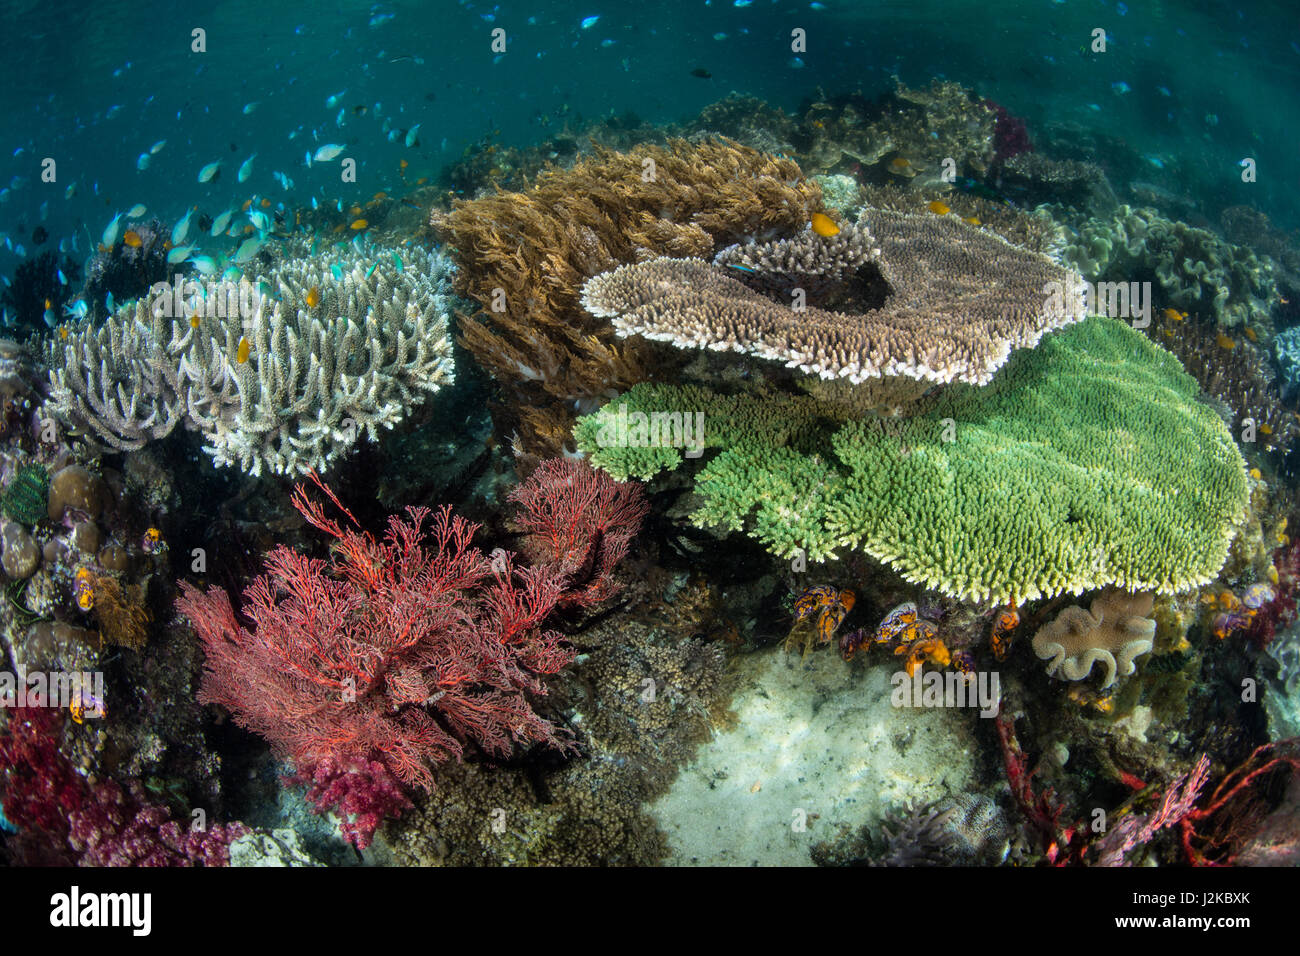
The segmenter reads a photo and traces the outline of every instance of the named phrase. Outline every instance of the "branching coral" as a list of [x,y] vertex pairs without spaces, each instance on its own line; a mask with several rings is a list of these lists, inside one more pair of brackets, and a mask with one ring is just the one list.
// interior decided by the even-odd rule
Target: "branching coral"
[[121,309],[98,329],[84,323],[64,339],[52,339],[49,350],[53,404],[60,415],[85,432],[118,450],[134,450],[171,432],[180,421],[204,433],[206,450],[217,464],[236,466],[256,476],[263,470],[294,475],[325,468],[364,434],[374,439],[380,427],[391,428],[412,407],[452,380],[451,343],[447,331],[449,263],[428,251],[374,249],[364,256],[336,248],[310,253],[297,245],[271,275],[203,291],[207,304],[164,287],[159,296]]
[[618,341],[607,323],[584,313],[577,300],[583,280],[623,263],[661,256],[706,256],[718,245],[797,230],[820,205],[819,189],[805,180],[793,160],[766,155],[727,141],[692,144],[674,140],[667,148],[645,145],[625,154],[602,150],[568,170],[545,172],[530,190],[457,202],[449,214],[434,210],[431,225],[455,250],[461,266],[456,288],[481,306],[480,314],[460,321],[461,341],[500,385],[512,407],[502,428],[516,431],[521,448],[544,455],[560,454],[574,407],[585,408],[646,377],[642,347]]
[[1033,597],[1116,586],[1172,592],[1211,580],[1223,565],[1234,524],[1244,514],[1247,498],[1245,465],[1222,421],[1196,398],[1198,388],[1173,357],[1121,322],[1096,317],[1047,336],[1036,349],[1019,351],[988,386],[950,385],[924,413],[907,420],[844,420],[839,411],[811,397],[755,393],[725,396],[698,387],[638,386],[600,413],[581,420],[574,435],[596,464],[618,477],[647,477],[682,464],[682,448],[648,441],[651,415],[703,413],[703,447],[720,450],[697,477],[695,523],[745,531],[776,553],[824,560],[843,548],[858,548],[897,569],[906,579],[963,599],[1016,604]]
[[1040,659],[1050,660],[1046,672],[1051,675],[1059,673],[1065,680],[1078,681],[1088,677],[1095,663],[1100,662],[1105,670],[1101,688],[1109,687],[1120,676],[1130,675],[1135,671],[1134,659],[1151,651],[1157,623],[1149,618],[1155,598],[1150,592],[1134,595],[1108,588],[1093,600],[1090,611],[1078,606],[1067,607],[1053,620],[1038,630],[1032,641],[1034,651]]

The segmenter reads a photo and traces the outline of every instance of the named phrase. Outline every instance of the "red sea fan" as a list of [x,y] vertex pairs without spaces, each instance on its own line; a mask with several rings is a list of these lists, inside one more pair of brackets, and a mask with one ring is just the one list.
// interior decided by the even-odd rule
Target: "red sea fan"
[[555,458],[543,462],[509,496],[520,507],[514,521],[528,534],[522,549],[535,565],[552,568],[563,575],[566,583],[562,604],[589,607],[607,599],[619,590],[611,574],[626,554],[649,508],[639,483],[619,482],[581,460]]
[[[327,517],[299,486],[292,500],[308,522],[333,538],[334,560],[328,564],[279,547],[267,557],[266,571],[247,588],[242,613],[253,628],[242,627],[223,589],[204,592],[182,581],[178,607],[190,620],[207,652],[200,700],[227,707],[239,725],[268,739],[278,755],[293,760],[299,779],[314,783],[309,793],[319,810],[334,808],[357,818],[344,832],[363,847],[381,818],[401,811],[405,803],[394,783],[432,789],[432,768],[474,746],[493,756],[507,756],[515,744],[543,743],[563,750],[571,745],[556,727],[533,711],[528,695],[545,695],[541,676],[557,672],[574,657],[557,633],[541,626],[561,595],[562,579],[550,569],[516,569],[508,557],[495,565],[470,543],[477,527],[443,509],[408,508],[405,518],[392,517],[382,541]],[[357,520],[316,480],[352,526]]]

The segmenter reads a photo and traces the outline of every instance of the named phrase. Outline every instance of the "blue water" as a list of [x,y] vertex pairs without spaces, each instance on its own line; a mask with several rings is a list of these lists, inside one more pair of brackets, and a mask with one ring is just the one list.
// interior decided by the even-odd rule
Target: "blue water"
[[[871,96],[892,88],[891,75],[917,86],[937,76],[959,81],[1024,117],[1035,140],[1073,126],[1107,134],[1149,162],[1145,181],[1198,199],[1209,222],[1224,205],[1252,204],[1285,229],[1300,225],[1294,164],[1299,153],[1300,22],[1290,4],[1114,3],[1103,0],[885,3],[700,0],[658,3],[578,2],[211,3],[207,4],[33,2],[9,3],[0,49],[6,103],[0,121],[0,231],[16,242],[42,221],[54,243],[78,233],[83,256],[114,214],[141,202],[169,224],[195,204],[212,216],[255,195],[292,205],[367,198],[380,189],[399,195],[493,134],[504,145],[526,145],[613,111],[657,123],[686,118],[731,91],[750,93],[790,110],[818,95],[859,90]],[[341,184],[338,163],[306,167],[304,155],[326,143],[343,143],[358,161],[358,183]],[[417,144],[387,141],[383,121],[401,133],[420,123]],[[1247,156],[1258,160],[1258,182],[1242,183],[1238,163]],[[216,182],[197,183],[199,168],[220,159],[224,167]],[[140,172],[136,159],[163,138],[168,143]],[[807,52],[791,53],[791,30],[807,31]],[[1088,49],[1095,28],[1108,31],[1104,55]],[[249,182],[236,182],[238,166],[257,153]],[[41,182],[41,159],[55,159],[55,182]],[[18,257],[0,247],[0,272],[11,272]],[[205,30],[206,53],[191,50],[194,28]],[[505,30],[506,53],[492,52],[493,30]],[[277,171],[293,181],[289,191],[272,175]]]

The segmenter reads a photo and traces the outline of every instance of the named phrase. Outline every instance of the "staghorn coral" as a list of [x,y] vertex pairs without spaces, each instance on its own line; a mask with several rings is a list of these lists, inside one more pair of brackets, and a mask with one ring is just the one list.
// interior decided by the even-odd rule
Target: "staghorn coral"
[[804,224],[820,205],[820,193],[792,160],[766,155],[728,141],[692,144],[676,139],[666,147],[645,145],[623,154],[600,149],[570,169],[544,172],[529,190],[457,201],[449,213],[434,209],[430,225],[455,251],[460,264],[456,289],[482,308],[477,316],[462,315],[459,327],[463,344],[498,383],[509,405],[497,424],[502,433],[517,432],[517,448],[548,457],[562,453],[574,408],[584,409],[647,377],[643,346],[619,341],[607,324],[582,311],[577,298],[583,280],[618,265],[663,255],[706,256],[718,245],[791,231]]
[[1134,595],[1108,588],[1094,599],[1089,610],[1076,606],[1067,607],[1054,619],[1036,632],[1032,641],[1034,651],[1040,659],[1049,660],[1047,672],[1050,676],[1059,673],[1065,680],[1078,681],[1088,677],[1095,663],[1100,662],[1106,670],[1101,688],[1109,687],[1120,676],[1127,676],[1135,671],[1134,658],[1152,651],[1157,622],[1148,618],[1152,611],[1155,596],[1149,592]]
[[963,599],[1010,602],[1113,585],[1171,593],[1212,579],[1224,563],[1230,538],[1248,503],[1245,465],[1222,421],[1196,398],[1197,388],[1173,357],[1121,322],[1096,317],[1051,334],[1034,350],[1020,350],[988,386],[953,385],[919,416],[906,420],[854,419],[812,397],[763,393],[722,395],[694,386],[638,386],[601,412],[580,420],[574,438],[595,464],[618,477],[648,478],[682,464],[682,448],[649,441],[651,414],[700,412],[704,449],[720,449],[697,476],[694,489],[702,497],[691,518],[698,525],[745,531],[776,554],[822,561],[844,548],[861,549],[915,582]]
[[[867,209],[856,228],[826,239],[809,232],[791,241],[723,251],[719,267],[692,260],[659,259],[621,267],[585,283],[582,303],[593,315],[611,317],[618,333],[670,342],[679,349],[696,347],[754,355],[827,379],[859,384],[883,377],[944,384],[956,381],[986,384],[1016,348],[1033,347],[1044,333],[1084,318],[1079,277],[1039,255],[1025,251],[955,218]],[[853,315],[812,307],[799,309],[771,300],[723,271],[737,267],[747,273],[790,275],[795,283],[810,275],[840,275],[860,267],[872,252],[871,243],[880,244],[875,262],[890,293],[883,307]],[[1045,292],[1053,282],[1061,292],[1054,298]]]
[[218,465],[236,466],[251,474],[323,471],[364,433],[374,440],[380,427],[391,428],[409,409],[452,380],[451,345],[447,332],[449,265],[445,258],[425,250],[374,248],[360,255],[345,248],[311,251],[297,243],[273,273],[206,291],[207,307],[190,315],[198,301],[185,298],[180,315],[173,315],[173,294],[164,287],[157,298],[122,308],[99,328],[83,323],[64,340],[51,339],[49,354],[52,402],[58,414],[88,436],[119,450],[134,450],[171,432],[180,421],[204,434],[205,449]]

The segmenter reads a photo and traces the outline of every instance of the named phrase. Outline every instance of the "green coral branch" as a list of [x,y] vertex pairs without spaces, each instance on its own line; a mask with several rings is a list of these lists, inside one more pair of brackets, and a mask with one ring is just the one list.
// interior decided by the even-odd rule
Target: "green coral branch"
[[745,532],[782,557],[802,551],[815,562],[835,557],[844,549],[859,549],[893,567],[908,580],[965,600],[1012,602],[1112,585],[1170,593],[1206,582],[1218,574],[1247,501],[1245,465],[1222,420],[1197,398],[1198,388],[1174,357],[1122,323],[1094,318],[1046,337],[1037,349],[1018,352],[987,387],[953,385],[911,420],[844,420],[835,407],[807,396],[749,393],[723,396],[694,386],[642,385],[579,423],[574,436],[593,463],[619,477],[649,478],[682,465],[682,448],[637,446],[635,429],[618,430],[617,423],[645,415],[704,412],[703,446],[717,451],[695,477],[701,501],[692,521]]

